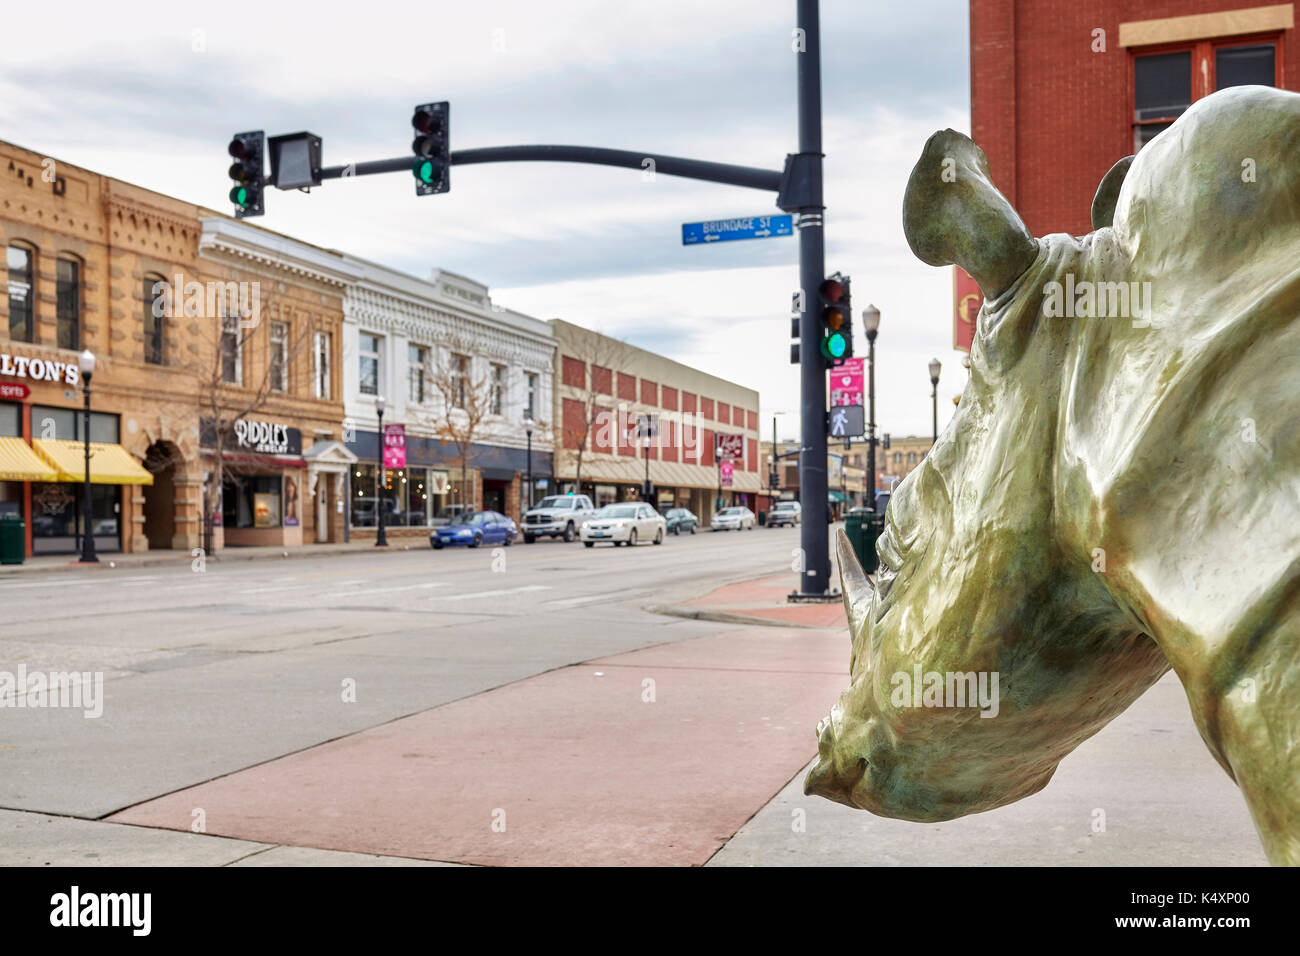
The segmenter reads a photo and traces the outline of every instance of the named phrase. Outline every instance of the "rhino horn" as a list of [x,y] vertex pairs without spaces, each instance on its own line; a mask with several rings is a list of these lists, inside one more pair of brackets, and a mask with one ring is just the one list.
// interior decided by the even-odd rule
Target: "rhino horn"
[[849,624],[850,637],[855,646],[858,638],[867,626],[869,618],[873,588],[859,562],[852,545],[843,529],[838,529],[836,535],[837,562],[839,567],[841,588],[845,609]]
[[1116,206],[1122,184],[1135,157],[1131,155],[1118,161],[1106,174],[1100,182],[1091,207],[1091,222],[1094,230],[1112,226]]

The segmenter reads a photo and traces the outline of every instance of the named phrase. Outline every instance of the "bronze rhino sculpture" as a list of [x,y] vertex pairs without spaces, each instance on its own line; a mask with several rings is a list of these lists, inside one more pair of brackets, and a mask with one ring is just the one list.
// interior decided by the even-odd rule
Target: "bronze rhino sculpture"
[[[1106,174],[1093,204],[1093,233],[1035,238],[991,181],[986,156],[970,139],[949,129],[931,136],[910,178],[904,202],[904,228],[913,252],[930,265],[960,264],[985,291],[966,386],[956,413],[922,464],[899,485],[889,505],[874,590],[841,533],[836,544],[851,635],[851,684],[819,726],[819,760],[806,778],[805,791],[885,816],[929,823],[996,808],[1042,790],[1066,755],[1129,706],[1171,667],[1180,677],[1203,742],[1242,791],[1271,862],[1300,865],[1300,94],[1241,86],[1203,98],[1141,151]],[[976,699],[987,687],[997,691],[993,707]]]

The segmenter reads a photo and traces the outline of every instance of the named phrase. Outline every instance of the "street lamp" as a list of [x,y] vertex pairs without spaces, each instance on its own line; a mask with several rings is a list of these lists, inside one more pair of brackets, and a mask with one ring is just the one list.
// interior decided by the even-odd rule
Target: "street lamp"
[[649,470],[649,451],[651,444],[651,420],[647,414],[641,420],[643,442],[644,474],[644,482],[642,494],[642,499],[649,504],[651,497]]
[[95,356],[87,349],[82,352],[78,360],[84,395],[83,431],[84,439],[84,477],[82,546],[80,561],[84,563],[98,563],[94,542],[92,518],[90,464],[91,457],[90,444],[90,406],[91,382],[95,365]]
[[932,388],[933,428],[932,447],[937,441],[937,386],[939,379],[941,364],[937,358],[933,358],[930,362],[928,366]]
[[384,489],[384,457],[385,447],[383,426],[382,422],[385,405],[385,398],[380,394],[375,400],[378,422],[379,457],[377,479],[377,526],[376,547],[386,547],[388,543],[386,537],[384,518],[384,506],[385,502]]
[[876,452],[874,374],[875,345],[881,313],[872,303],[862,313],[863,326],[869,342],[868,367],[869,378],[868,383],[869,415],[868,424],[868,490],[871,497],[871,510],[875,512],[876,500]]
[[531,510],[531,495],[533,488],[533,480],[531,468],[531,441],[535,422],[530,417],[526,417],[524,423],[527,439],[527,448],[526,467],[527,477],[526,510]]

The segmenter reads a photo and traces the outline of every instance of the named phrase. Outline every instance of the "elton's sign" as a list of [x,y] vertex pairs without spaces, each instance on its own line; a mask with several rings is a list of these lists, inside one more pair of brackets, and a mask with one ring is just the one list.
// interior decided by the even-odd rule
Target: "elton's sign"
[[25,356],[0,353],[0,375],[27,378],[38,381],[61,382],[69,386],[76,386],[79,382],[79,369],[77,365],[68,363]]

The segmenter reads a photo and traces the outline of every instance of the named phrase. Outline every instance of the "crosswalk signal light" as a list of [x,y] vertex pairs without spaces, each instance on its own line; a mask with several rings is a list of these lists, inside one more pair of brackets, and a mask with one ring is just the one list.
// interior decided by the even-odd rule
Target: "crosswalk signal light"
[[412,144],[414,156],[412,171],[416,181],[416,192],[419,196],[448,191],[450,159],[449,138],[449,101],[443,101],[416,106],[411,122],[415,134]]
[[819,300],[822,329],[820,351],[829,366],[841,365],[848,349],[847,327],[848,323],[848,280],[836,273],[822,282],[819,288]]
[[234,135],[228,147],[228,152],[233,161],[228,173],[233,182],[228,196],[235,207],[235,217],[241,219],[264,214],[263,198],[264,180],[263,154],[264,150],[264,131],[252,131]]

